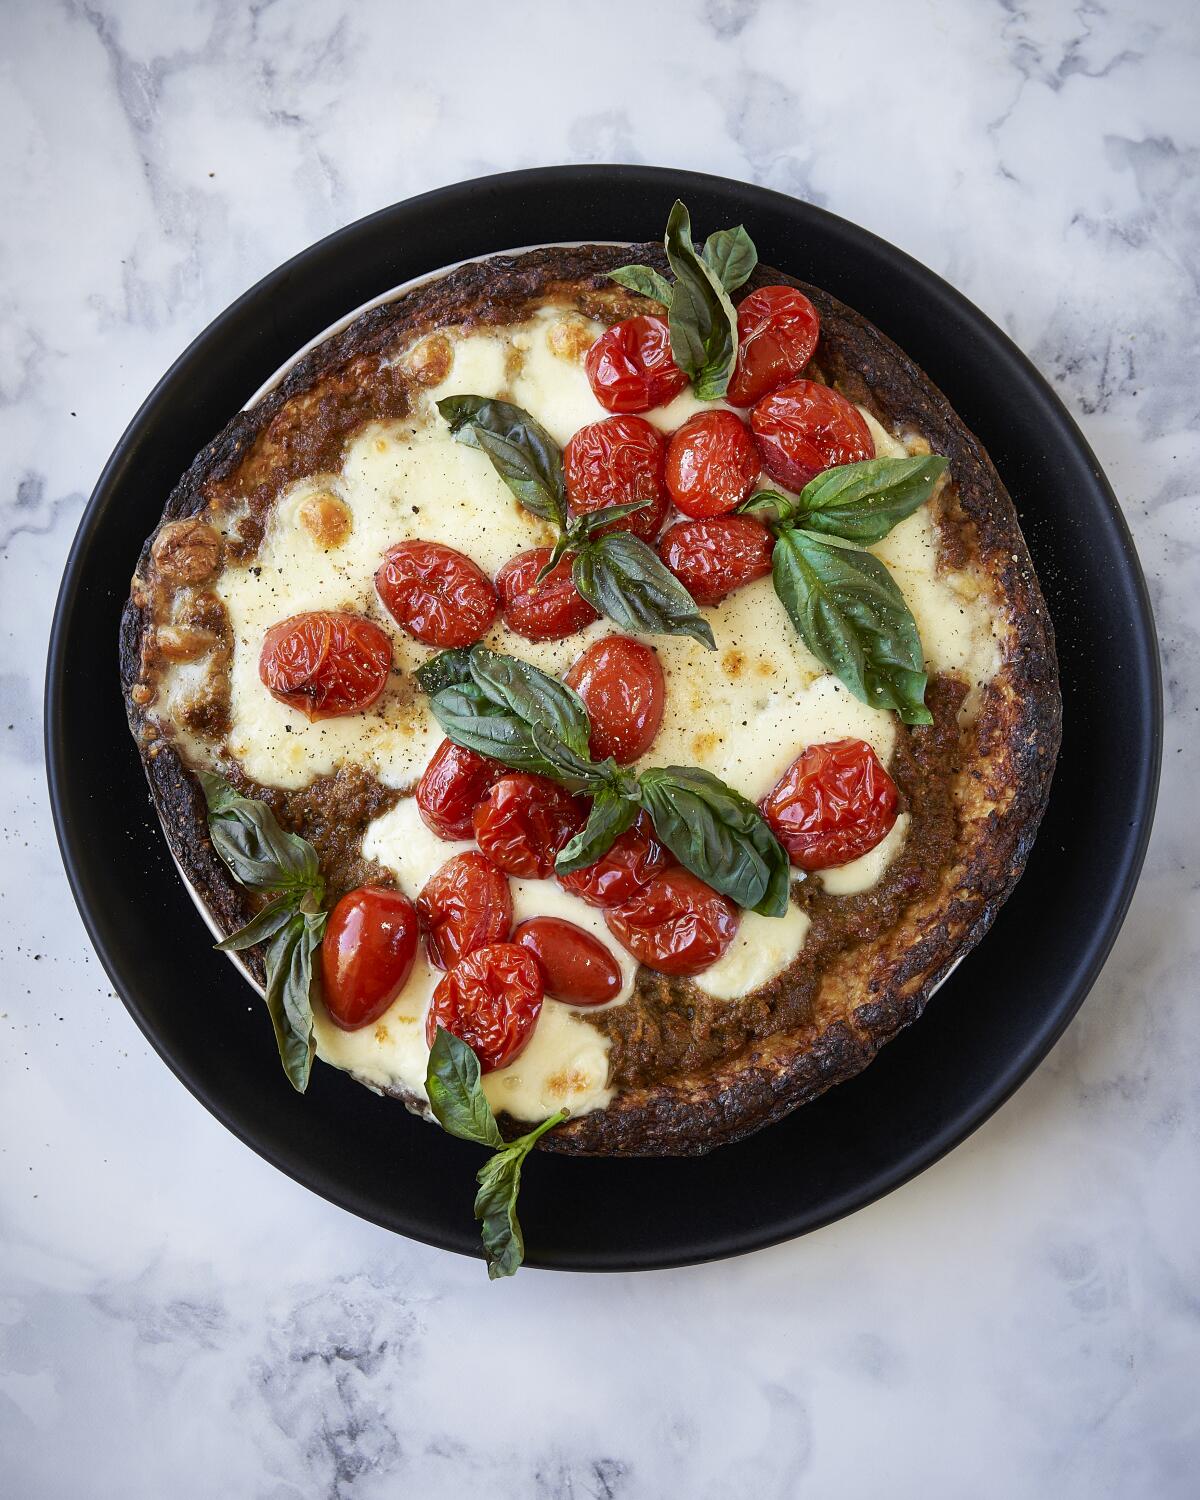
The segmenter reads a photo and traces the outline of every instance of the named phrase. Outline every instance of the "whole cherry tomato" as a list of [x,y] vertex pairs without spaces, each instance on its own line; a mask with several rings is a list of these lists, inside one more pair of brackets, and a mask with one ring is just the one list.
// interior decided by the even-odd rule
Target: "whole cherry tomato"
[[417,807],[425,824],[444,840],[467,839],[473,837],[473,815],[476,807],[496,780],[505,772],[500,763],[444,739],[426,767],[415,791]]
[[753,437],[740,418],[731,412],[719,409],[697,413],[673,434],[668,448],[665,471],[667,487],[677,508],[685,515],[699,520],[728,513],[749,496],[761,469],[760,459]]
[[513,923],[512,900],[507,877],[480,853],[471,850],[452,857],[435,872],[420,893],[416,905],[426,936],[426,950],[430,963],[441,969],[451,969],[462,957],[480,947],[508,939]]
[[580,1006],[600,1005],[612,1000],[620,993],[623,981],[620,967],[605,944],[589,932],[568,921],[554,917],[536,917],[520,924],[513,935],[513,941],[527,949],[537,960],[542,970],[546,994],[565,1003]]
[[495,581],[505,624],[511,631],[529,640],[556,640],[577,632],[598,618],[598,614],[576,589],[571,576],[572,555],[564,555],[544,580],[535,583],[538,574],[550,558],[551,548],[539,547],[517,554],[502,566]]
[[606,330],[591,347],[586,359],[586,371],[596,400],[610,412],[639,413],[667,403],[686,387],[689,378],[676,365],[672,356],[668,324],[663,319],[650,315],[639,315],[616,324]]
[[874,458],[874,443],[863,417],[851,403],[831,388],[808,380],[796,380],[761,399],[751,411],[751,424],[765,470],[778,483],[798,493],[813,476],[827,468]]
[[544,1000],[543,974],[535,957],[525,948],[514,943],[498,943],[477,949],[453,967],[436,986],[426,1018],[426,1040],[432,1048],[439,1025],[470,1046],[478,1058],[481,1072],[494,1071],[512,1062],[528,1044]]
[[819,317],[811,301],[798,289],[780,285],[758,288],[746,296],[737,309],[739,349],[737,363],[728,388],[728,402],[741,407],[750,407],[776,387],[801,375],[815,350],[819,335]]
[[408,633],[425,644],[442,648],[469,646],[479,640],[494,620],[497,610],[496,594],[489,579],[469,557],[441,543],[413,539],[390,548],[375,575],[376,588],[389,612]]
[[594,535],[603,535],[613,530],[624,530],[649,541],[662,529],[670,504],[664,480],[664,439],[651,424],[639,416],[616,416],[580,428],[569,441],[564,454],[564,473],[570,509],[576,515],[615,505],[647,501],[651,504],[598,530]]
[[631,899],[647,886],[652,879],[670,866],[672,857],[653,835],[653,825],[643,811],[635,823],[617,838],[605,854],[592,864],[569,874],[557,876],[562,888],[593,906],[604,908],[619,905]]
[[590,749],[594,758],[602,760],[610,756],[620,764],[627,764],[646,754],[661,725],[665,699],[665,680],[656,651],[629,637],[616,635],[594,642],[575,660],[563,680],[580,695],[591,719]]
[[264,638],[259,665],[260,679],[276,699],[316,720],[352,713],[369,707],[379,696],[387,682],[392,660],[391,640],[383,629],[362,615],[349,612],[318,611],[294,616],[270,628]]
[[605,921],[614,935],[642,964],[665,974],[684,976],[697,974],[715,963],[729,947],[737,933],[740,917],[734,904],[680,866],[657,876],[644,890],[625,903],[605,910]]
[[331,1020],[343,1030],[355,1030],[374,1022],[385,1012],[406,984],[414,963],[419,936],[419,919],[415,907],[400,891],[378,886],[363,886],[344,895],[329,916],[321,948],[324,1001]]
[[541,776],[513,772],[496,781],[474,814],[475,837],[483,854],[499,868],[519,878],[544,878],[552,874],[557,853],[586,822],[586,813],[582,804],[557,784]]
[[685,587],[699,605],[716,604],[735,590],[771,573],[774,538],[766,527],[750,516],[731,515],[705,520],[679,522],[668,528],[660,540],[659,549],[663,562]]
[[849,738],[810,746],[796,760],[760,805],[767,821],[795,866],[810,871],[846,864],[868,852],[885,838],[897,819],[898,788],[868,743]]

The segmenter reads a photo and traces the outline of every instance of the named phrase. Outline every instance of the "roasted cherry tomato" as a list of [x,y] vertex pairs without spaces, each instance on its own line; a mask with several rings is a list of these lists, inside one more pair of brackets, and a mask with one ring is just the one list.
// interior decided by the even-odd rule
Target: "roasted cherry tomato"
[[705,520],[679,522],[668,528],[659,541],[661,559],[700,605],[715,604],[737,589],[771,573],[774,539],[764,526],[750,516],[732,515]]
[[749,496],[762,466],[752,434],[736,414],[718,408],[696,414],[673,434],[668,448],[665,472],[667,487],[677,508],[685,515],[699,520],[728,513]]
[[645,888],[653,878],[667,869],[672,861],[666,849],[656,840],[649,817],[643,811],[634,824],[617,838],[606,853],[591,865],[558,878],[563,889],[597,907],[611,907],[627,902]]
[[593,757],[599,760],[612,756],[619,764],[628,764],[646,753],[660,728],[665,698],[664,674],[655,650],[629,637],[616,635],[603,638],[589,646],[568,670],[563,681],[578,693],[588,711],[591,722],[590,746]]
[[884,839],[897,820],[897,787],[869,744],[850,738],[810,746],[796,760],[760,805],[768,823],[787,851],[793,865],[811,871],[845,864],[868,852]]
[[497,867],[521,879],[546,878],[553,872],[555,859],[560,849],[583,827],[587,816],[582,804],[556,783],[540,776],[517,772],[508,774],[497,781],[477,808],[474,817],[475,836],[481,850]]
[[414,963],[420,931],[418,915],[413,903],[397,890],[376,886],[363,886],[343,896],[329,916],[321,948],[324,1001],[331,1020],[341,1029],[354,1030],[374,1022],[386,1011],[407,982]]
[[643,891],[625,903],[605,910],[605,921],[614,935],[643,965],[667,974],[684,976],[697,974],[715,963],[728,948],[737,933],[740,917],[734,904],[680,866],[656,877]]
[[862,416],[850,402],[829,387],[807,380],[798,380],[762,398],[751,411],[751,424],[765,470],[778,483],[798,493],[813,476],[829,467],[872,459],[875,455],[874,441]]
[[415,791],[417,807],[425,824],[441,838],[447,840],[473,838],[473,816],[475,809],[505,768],[499,763],[444,739],[426,767]]
[[260,679],[276,699],[316,720],[352,713],[369,707],[379,696],[387,682],[392,660],[391,642],[385,631],[362,615],[348,612],[319,611],[294,616],[272,627],[264,637],[259,666]]
[[511,932],[513,917],[512,900],[507,877],[479,852],[470,851],[451,857],[428,881],[419,896],[416,905],[426,936],[426,952],[431,963],[440,969],[450,969],[465,955],[482,946],[506,940]]
[[737,363],[728,388],[729,403],[748,408],[778,386],[800,376],[813,354],[819,337],[819,317],[811,301],[797,289],[777,284],[757,289],[746,296],[737,309],[739,349]]
[[436,986],[426,1018],[426,1040],[432,1048],[439,1025],[469,1045],[479,1059],[481,1073],[496,1070],[513,1061],[528,1044],[544,1000],[544,984],[541,968],[532,953],[514,943],[497,943],[477,949],[457,963]]
[[576,589],[571,576],[571,555],[564,555],[541,583],[534,581],[551,556],[551,548],[539,547],[518,554],[503,565],[495,579],[505,625],[516,634],[533,641],[560,639],[578,631],[599,617],[597,613]]
[[605,331],[591,347],[586,360],[587,375],[597,401],[609,411],[620,413],[639,413],[667,403],[686,387],[689,378],[673,361],[668,324],[663,319],[648,315],[639,315],[616,324]]
[[477,642],[490,626],[497,612],[496,594],[489,579],[469,557],[441,543],[414,539],[390,548],[375,575],[375,585],[388,611],[408,633],[425,644],[441,648],[464,647]]
[[646,540],[658,536],[670,506],[664,479],[664,439],[651,424],[639,416],[616,416],[580,428],[569,441],[564,454],[564,474],[570,508],[574,515],[615,505],[649,501],[648,506],[593,533],[601,536],[612,530],[626,530]]
[[525,947],[537,960],[542,970],[546,994],[567,1004],[586,1006],[603,1004],[616,998],[623,984],[621,969],[608,947],[591,933],[568,921],[554,917],[536,917],[520,924],[513,935],[513,942]]

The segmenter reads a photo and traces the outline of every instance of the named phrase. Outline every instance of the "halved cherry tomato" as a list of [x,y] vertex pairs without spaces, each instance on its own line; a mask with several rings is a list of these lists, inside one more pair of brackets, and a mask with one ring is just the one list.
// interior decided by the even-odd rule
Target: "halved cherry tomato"
[[810,746],[795,761],[761,804],[765,819],[788,852],[792,864],[808,872],[845,864],[867,853],[885,838],[897,819],[898,788],[868,743],[850,738]]
[[676,365],[672,356],[668,324],[663,319],[650,315],[639,315],[613,325],[595,341],[586,358],[587,375],[597,401],[609,411],[621,413],[637,413],[665,404],[686,387],[689,378]]
[[716,963],[735,938],[740,920],[736,906],[681,866],[659,875],[643,891],[628,901],[605,911],[606,924],[621,943],[645,966],[672,975],[694,975]]
[[653,835],[653,826],[644,811],[634,824],[617,838],[605,854],[589,866],[557,878],[563,889],[597,907],[611,907],[627,902],[647,886],[652,879],[670,866],[672,857]]
[[496,1070],[513,1061],[529,1042],[544,1000],[543,973],[532,953],[514,943],[498,943],[475,950],[448,972],[436,987],[426,1018],[426,1042],[432,1047],[439,1025],[469,1045],[479,1059],[481,1073]]
[[421,927],[414,904],[398,891],[380,886],[363,886],[344,895],[329,916],[321,948],[324,1001],[331,1020],[343,1030],[355,1030],[374,1022],[386,1011],[407,982],[414,962]]
[[572,555],[565,554],[540,584],[534,581],[551,556],[551,548],[539,547],[517,554],[502,566],[495,581],[506,627],[528,640],[556,640],[577,632],[598,618],[598,614],[576,589],[571,576]]
[[661,530],[670,504],[664,480],[664,439],[651,424],[639,416],[616,416],[582,427],[570,438],[564,453],[564,473],[570,509],[576,515],[615,505],[651,501],[649,505],[598,530],[594,535],[602,535],[614,530],[624,530],[649,541]]
[[260,679],[276,699],[304,713],[313,721],[365,710],[378,698],[387,681],[392,661],[391,641],[385,631],[364,616],[349,612],[317,611],[291,617],[268,630],[260,654]]
[[875,455],[874,441],[862,416],[852,404],[831,388],[809,380],[798,380],[764,397],[753,408],[750,421],[765,470],[778,483],[798,493],[813,476],[829,467],[872,459]]
[[660,540],[659,549],[663,562],[685,587],[699,605],[715,604],[740,587],[771,573],[774,539],[766,527],[750,516],[730,515],[707,520],[683,521],[669,527]]
[[776,387],[801,375],[815,350],[819,335],[819,317],[811,301],[796,288],[776,285],[759,288],[747,295],[737,308],[739,349],[737,363],[728,388],[728,402],[741,407],[750,407]]
[[480,947],[508,939],[513,923],[512,900],[507,877],[480,853],[471,850],[452,857],[435,872],[420,893],[416,905],[426,936],[426,950],[430,963],[441,969],[451,969],[462,957]]
[[480,801],[505,769],[500,763],[444,739],[426,767],[414,793],[418,809],[424,823],[444,840],[467,839],[473,837],[473,814]]
[[490,626],[497,612],[496,594],[489,579],[469,557],[447,546],[433,541],[415,540],[401,543],[389,549],[375,575],[376,588],[389,612],[408,633],[423,643],[441,648],[464,647],[477,642]]
[[614,635],[593,643],[575,660],[563,680],[581,696],[591,721],[590,749],[594,758],[601,760],[611,756],[620,764],[630,763],[646,753],[659,730],[665,702],[665,680],[656,651],[630,637]]
[[517,772],[508,774],[497,781],[477,808],[474,817],[475,836],[481,850],[497,867],[519,878],[547,878],[553,871],[556,854],[587,821],[583,804],[558,785],[544,777]]
[[761,469],[759,454],[749,430],[734,413],[719,409],[697,413],[673,434],[668,448],[665,472],[667,487],[677,508],[686,516],[701,519],[728,513],[749,496]]
[[604,943],[591,933],[568,921],[554,917],[536,917],[520,924],[513,935],[513,942],[525,947],[537,960],[542,970],[546,994],[567,1004],[586,1006],[604,1004],[619,995],[623,982],[620,966]]

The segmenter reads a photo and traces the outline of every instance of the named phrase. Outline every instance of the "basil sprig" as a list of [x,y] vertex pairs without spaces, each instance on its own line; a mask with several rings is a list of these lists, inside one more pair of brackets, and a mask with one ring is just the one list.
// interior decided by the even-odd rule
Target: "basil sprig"
[[307,1090],[314,1052],[312,999],[320,980],[313,959],[323,937],[327,918],[322,906],[324,886],[315,850],[306,840],[281,828],[269,807],[261,801],[244,797],[220,776],[200,771],[199,776],[208,807],[208,826],[213,846],[236,880],[252,890],[278,893],[247,924],[215,946],[224,951],[239,951],[265,943],[265,997],[285,1074],[298,1092]]
[[715,650],[712,629],[689,593],[644,541],[623,530],[600,536],[597,531],[652,502],[649,498],[569,517],[561,451],[548,433],[525,410],[503,401],[470,394],[442,398],[437,407],[458,440],[486,452],[502,479],[524,507],[557,528],[557,537],[539,581],[569,552],[573,555],[571,569],[574,586],[592,606],[623,629],[653,634],[688,635]]
[[434,1115],[448,1133],[489,1148],[493,1153],[476,1174],[478,1186],[474,1207],[487,1262],[489,1278],[494,1279],[514,1275],[524,1259],[524,1240],[516,1209],[524,1161],[539,1138],[568,1117],[562,1110],[514,1141],[505,1143],[483,1090],[479,1061],[471,1047],[439,1026],[429,1057],[425,1086]]
[[949,461],[942,456],[928,455],[902,458],[880,458],[832,467],[816,475],[795,498],[769,490],[757,492],[739,507],[742,512],[759,515],[762,519],[789,523],[865,545],[877,542],[927,501]]
[[565,684],[522,661],[475,646],[468,652],[469,680],[444,686],[431,697],[431,711],[450,740],[514,768],[544,775],[593,800],[588,823],[559,853],[555,869],[564,874],[596,862],[644,808],[661,840],[687,869],[742,907],[775,917],[786,913],[789,895],[789,859],[755,806],[705,770],[683,767],[651,768],[636,776],[611,759],[595,762],[588,751],[591,723],[581,699]]

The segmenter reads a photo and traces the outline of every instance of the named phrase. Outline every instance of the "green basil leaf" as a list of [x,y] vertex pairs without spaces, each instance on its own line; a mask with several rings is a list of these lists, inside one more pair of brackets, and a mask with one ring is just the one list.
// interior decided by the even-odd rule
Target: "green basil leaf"
[[524,1259],[524,1240],[516,1209],[522,1169],[526,1156],[540,1137],[568,1117],[561,1111],[491,1157],[477,1173],[478,1190],[473,1211],[481,1226],[481,1237],[487,1260],[489,1279],[496,1279],[514,1275]]
[[504,1142],[480,1082],[481,1068],[475,1052],[456,1036],[439,1026],[430,1052],[425,1082],[430,1105],[436,1119],[447,1132],[462,1139],[494,1148],[504,1148]]
[[641,801],[653,821],[657,836],[687,869],[742,907],[770,916],[784,916],[788,906],[790,887],[789,859],[754,804],[701,768],[672,766],[645,771],[640,778]]
[[486,452],[497,472],[524,507],[539,517],[564,526],[566,519],[566,498],[561,449],[549,433],[524,410],[508,402],[472,395],[459,395],[441,399],[436,405],[458,440]]
[[633,824],[640,810],[638,801],[625,796],[613,788],[604,786],[594,796],[587,824],[558,853],[555,863],[556,874],[563,875],[590,866],[605,854],[617,838]]
[[471,648],[449,648],[438,653],[416,668],[414,674],[422,689],[431,696],[451,685],[460,685],[471,680],[469,660]]
[[534,585],[540,584],[557,566],[571,545],[570,529],[559,531],[546,562],[535,577]]
[[772,490],[763,490],[755,493],[736,508],[737,513],[757,516],[766,523],[778,522],[785,523],[793,517],[797,501],[793,498]]
[[203,771],[198,774],[208,803],[208,824],[213,846],[239,883],[258,890],[322,892],[322,882],[316,852],[306,840],[281,828],[270,808],[264,802],[242,796],[222,778]]
[[736,362],[737,348],[737,322],[734,307],[715,272],[695,254],[688,211],[678,199],[671,210],[664,241],[668,259],[677,279],[672,292],[669,317],[672,351],[677,365],[692,377],[696,396],[706,401],[724,398]]
[[716,649],[711,627],[688,592],[644,541],[627,532],[617,532],[589,542],[577,553],[571,571],[576,588],[592,606],[623,629],[648,634],[688,635],[711,649]]
[[275,1033],[279,1053],[286,1075],[294,1088],[303,1094],[308,1085],[314,1051],[311,997],[314,976],[312,954],[319,942],[324,918],[314,936],[314,924],[297,913],[272,939],[267,949],[265,999]]
[[539,724],[562,743],[587,757],[591,725],[585,706],[577,694],[564,683],[520,659],[491,651],[480,645],[471,649],[470,663],[473,680],[495,703],[506,707],[529,724]]
[[831,541],[812,532],[789,527],[780,529],[773,553],[773,579],[776,592],[808,648],[858,699],[874,707],[895,710],[906,724],[929,724],[933,720],[923,701],[927,681],[916,623],[901,593],[883,564],[868,552]]
[[899,522],[914,512],[927,500],[949,460],[937,455],[902,458],[882,458],[833,467],[820,473],[805,486],[793,508],[791,519],[808,529],[867,545],[881,540]]
[[540,723],[529,726],[533,743],[551,770],[550,774],[574,791],[596,791],[610,783],[619,772],[614,761],[596,762],[588,756],[581,755],[555,738]]
[[703,261],[716,275],[726,292],[731,293],[743,285],[749,278],[758,262],[756,247],[744,227],[739,225],[731,229],[716,231],[707,238],[702,254]]
[[573,517],[567,529],[567,534],[570,544],[578,544],[583,542],[597,530],[629,516],[645,508],[654,502],[650,499],[643,499],[632,502],[602,507],[594,511],[584,512]]
[[242,951],[265,941],[272,937],[290,921],[297,908],[295,892],[285,892],[266,905],[249,922],[215,946],[221,951]]
[[669,306],[672,295],[672,287],[658,271],[646,265],[634,264],[619,268],[609,273],[609,278],[626,288],[661,304]]

